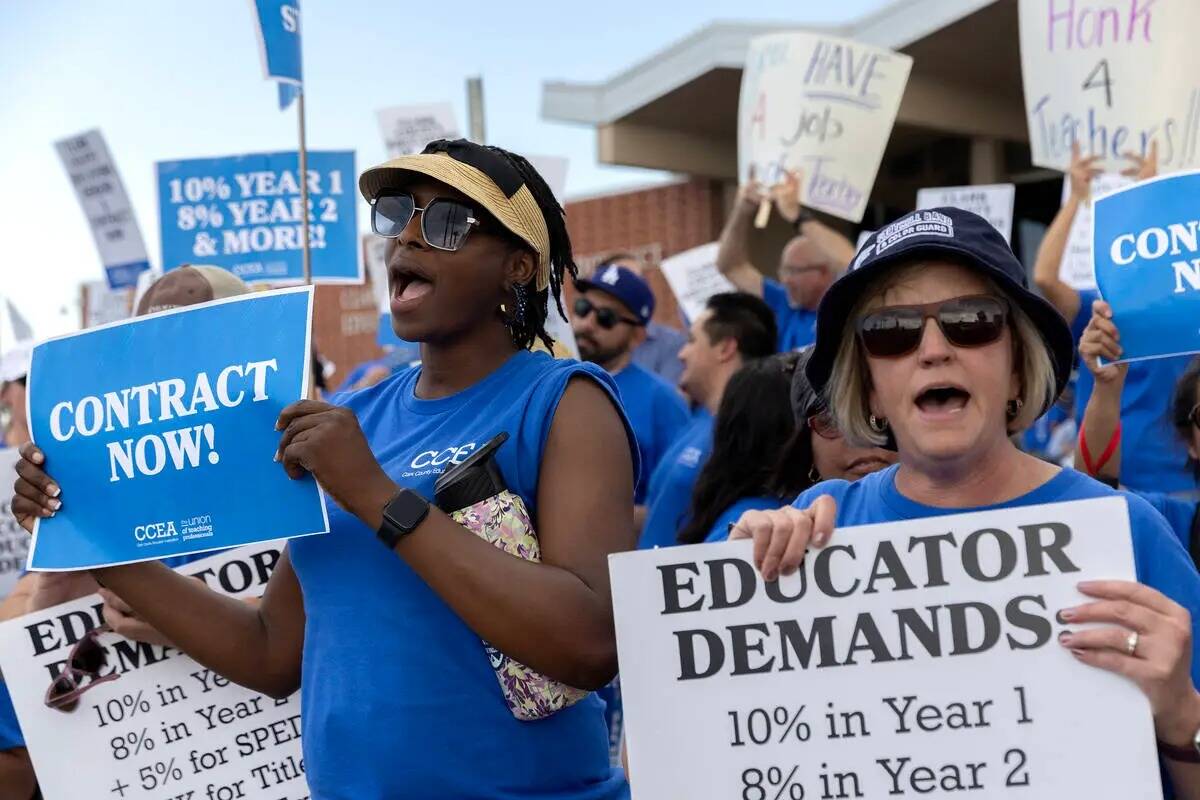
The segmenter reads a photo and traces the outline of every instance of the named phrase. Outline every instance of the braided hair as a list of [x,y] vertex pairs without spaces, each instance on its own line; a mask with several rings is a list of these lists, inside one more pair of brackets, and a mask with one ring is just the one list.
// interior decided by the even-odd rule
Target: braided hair
[[545,181],[528,160],[517,154],[489,144],[485,148],[505,159],[519,174],[540,209],[547,228],[549,241],[549,289],[536,290],[536,275],[523,286],[529,300],[524,314],[513,314],[506,320],[515,344],[519,349],[529,349],[539,338],[552,352],[554,340],[546,330],[549,295],[553,292],[560,317],[567,319],[560,297],[565,275],[576,278],[578,271],[573,258],[571,242],[567,230],[564,210]]

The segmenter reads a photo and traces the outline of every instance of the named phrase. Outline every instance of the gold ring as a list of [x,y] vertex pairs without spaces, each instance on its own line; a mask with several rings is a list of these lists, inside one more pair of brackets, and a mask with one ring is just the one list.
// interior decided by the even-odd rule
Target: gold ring
[[1131,657],[1135,656],[1137,647],[1139,642],[1139,633],[1135,631],[1130,633],[1127,639],[1126,648],[1127,655]]

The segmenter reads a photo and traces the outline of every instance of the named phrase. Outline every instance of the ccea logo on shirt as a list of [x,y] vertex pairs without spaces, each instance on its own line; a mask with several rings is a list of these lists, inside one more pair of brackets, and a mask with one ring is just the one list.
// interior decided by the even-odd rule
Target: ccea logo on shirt
[[415,470],[448,465],[457,465],[466,459],[477,447],[475,441],[463,445],[452,446],[439,450],[429,450],[421,452],[412,460],[410,467]]

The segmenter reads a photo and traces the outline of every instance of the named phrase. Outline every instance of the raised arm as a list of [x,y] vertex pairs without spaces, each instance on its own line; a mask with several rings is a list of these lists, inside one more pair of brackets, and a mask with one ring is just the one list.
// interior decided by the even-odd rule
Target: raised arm
[[781,216],[786,220],[796,226],[797,233],[809,238],[824,250],[837,266],[837,272],[844,271],[852,262],[856,254],[856,247],[848,238],[838,231],[805,212],[801,203],[801,176],[798,171],[787,170],[784,181],[771,187],[770,195]]
[[1119,482],[1121,457],[1120,425],[1123,387],[1128,369],[1128,364],[1099,366],[1098,357],[1110,361],[1118,359],[1121,354],[1119,331],[1113,322],[1110,305],[1101,300],[1095,300],[1092,309],[1092,317],[1080,340],[1080,359],[1094,375],[1095,384],[1084,413],[1075,456],[1076,466],[1096,478],[1110,482]]
[[1070,322],[1079,312],[1080,296],[1078,291],[1060,279],[1060,269],[1069,238],[1070,230],[1081,205],[1088,201],[1091,179],[1103,170],[1095,166],[1100,156],[1081,158],[1078,143],[1074,143],[1072,149],[1072,160],[1069,172],[1070,192],[1067,199],[1053,219],[1039,247],[1034,268],[1034,282],[1049,302]]
[[750,260],[748,247],[755,216],[764,196],[760,185],[753,180],[740,187],[732,210],[720,237],[716,264],[719,271],[739,290],[759,297],[763,296],[763,276]]

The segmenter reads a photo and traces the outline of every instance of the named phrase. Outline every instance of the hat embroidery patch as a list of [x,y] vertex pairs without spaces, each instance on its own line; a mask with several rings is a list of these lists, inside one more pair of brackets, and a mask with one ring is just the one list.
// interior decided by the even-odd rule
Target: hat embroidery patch
[[954,238],[954,226],[951,218],[937,211],[918,211],[880,230],[875,241],[876,252],[879,253],[913,236],[937,236]]
[[620,274],[616,265],[610,265],[600,277],[601,281],[609,285],[614,285],[619,281]]

